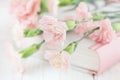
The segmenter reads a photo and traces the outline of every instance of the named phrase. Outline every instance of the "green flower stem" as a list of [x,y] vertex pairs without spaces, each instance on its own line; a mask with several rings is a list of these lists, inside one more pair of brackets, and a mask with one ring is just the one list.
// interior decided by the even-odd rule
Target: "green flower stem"
[[18,52],[22,55],[22,58],[27,58],[39,50],[39,49],[45,41],[44,39],[43,41],[38,44],[34,44]]
[[68,52],[70,54],[75,53],[73,52],[77,49],[76,48],[80,42],[81,41],[86,38],[100,28],[98,27],[95,28],[89,31],[84,33],[84,36],[78,40],[71,43],[65,48],[60,52],[64,51]]
[[93,33],[101,27],[97,27],[89,31],[84,33],[84,36],[80,39],[74,42],[80,43],[79,42],[86,38]]
[[44,40],[38,44],[38,48],[40,48],[43,43],[45,43],[45,40]]

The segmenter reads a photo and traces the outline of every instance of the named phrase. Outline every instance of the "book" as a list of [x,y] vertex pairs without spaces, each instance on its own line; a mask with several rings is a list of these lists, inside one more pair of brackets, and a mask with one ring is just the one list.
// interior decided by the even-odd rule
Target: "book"
[[[90,48],[96,43],[88,39],[85,39],[79,43],[79,45],[76,50],[75,53],[72,54],[71,59],[71,64],[75,67],[77,68],[88,70],[86,71],[92,74],[98,74],[98,75],[102,73],[104,71],[108,69],[117,63],[119,63],[120,59],[120,52],[119,54],[120,50],[119,48],[120,46],[120,37],[118,37],[111,42],[107,44],[100,46],[102,47],[96,48],[98,49]],[[73,41],[79,39],[79,37],[73,33],[71,33],[66,36],[68,36],[67,39],[67,44],[71,41]]]

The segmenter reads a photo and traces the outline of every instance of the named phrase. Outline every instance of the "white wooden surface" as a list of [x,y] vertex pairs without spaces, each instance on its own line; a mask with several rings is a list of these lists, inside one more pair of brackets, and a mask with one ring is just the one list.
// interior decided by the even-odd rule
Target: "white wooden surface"
[[[9,35],[10,32],[9,32],[11,24],[12,19],[9,14],[8,7],[8,0],[0,0],[0,80],[93,80],[93,76],[79,71],[73,70],[72,69],[67,72],[63,72],[57,71],[50,67],[48,64],[39,62],[39,60],[35,60],[39,63],[37,69],[31,72],[30,72],[27,74],[22,75],[18,73],[16,73],[16,71],[12,69],[11,64],[10,64],[8,59],[6,50],[5,45],[5,43],[12,37],[10,36]],[[120,80],[120,64],[117,64],[117,65],[110,69],[105,72],[99,76],[96,76],[95,79],[98,80]]]

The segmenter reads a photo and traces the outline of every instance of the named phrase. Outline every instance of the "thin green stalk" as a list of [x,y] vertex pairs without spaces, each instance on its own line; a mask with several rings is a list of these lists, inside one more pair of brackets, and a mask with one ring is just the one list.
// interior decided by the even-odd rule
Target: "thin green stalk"
[[85,32],[83,37],[76,41],[75,42],[79,43],[81,41],[86,38],[93,33],[101,27],[97,27],[87,32]]

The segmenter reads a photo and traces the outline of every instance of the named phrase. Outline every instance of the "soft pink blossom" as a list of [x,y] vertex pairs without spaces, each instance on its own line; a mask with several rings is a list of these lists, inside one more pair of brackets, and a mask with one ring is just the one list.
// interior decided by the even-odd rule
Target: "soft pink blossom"
[[48,12],[55,16],[56,16],[58,11],[56,10],[58,10],[58,6],[59,0],[48,0],[48,5],[47,3],[48,11]]
[[115,37],[116,36],[114,30],[112,28],[111,23],[109,19],[105,19],[105,20],[93,22],[88,22],[80,24],[78,26],[75,30],[75,31],[78,35],[82,37],[84,33],[88,31],[89,30],[93,29],[97,27],[100,27],[100,29],[91,34],[89,37],[91,39],[98,43],[103,44],[105,44],[111,42]]
[[12,12],[13,16],[15,16],[15,18],[22,24],[26,26],[24,27],[35,27],[37,23],[37,12],[39,11],[40,1],[41,0],[10,0],[10,6],[11,14]]
[[23,66],[22,59],[21,60],[21,55],[14,49],[13,45],[9,42],[6,43],[6,47],[8,50],[8,56],[9,60],[18,71],[22,73],[26,70],[25,69]]
[[112,30],[111,21],[108,19],[104,19],[106,20],[99,21],[95,23],[96,25],[100,26],[100,29],[94,33],[93,34],[92,36],[91,34],[91,38],[97,42],[98,43],[105,44],[111,42],[116,36],[116,35],[113,29]]
[[76,20],[81,21],[81,20],[91,18],[92,16],[88,10],[88,8],[86,4],[87,3],[81,2],[77,8],[76,9]]
[[62,53],[60,53],[56,51],[52,50],[47,50],[49,51],[46,51],[45,57],[49,62],[51,65],[52,66],[55,68],[64,70],[68,69],[70,65],[69,61],[69,57],[66,55]]
[[43,35],[45,40],[48,45],[49,48],[57,48],[63,46],[66,39],[66,32],[67,28],[65,23],[57,20],[57,19],[50,16],[43,16],[41,20],[40,18],[39,24],[40,22],[40,27],[43,31],[44,32]]

